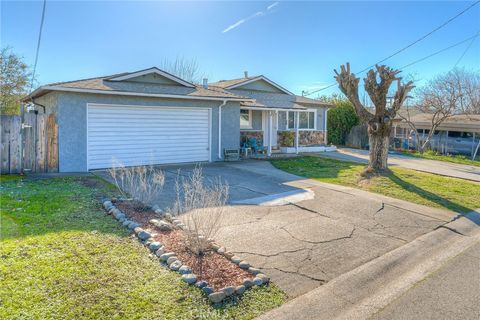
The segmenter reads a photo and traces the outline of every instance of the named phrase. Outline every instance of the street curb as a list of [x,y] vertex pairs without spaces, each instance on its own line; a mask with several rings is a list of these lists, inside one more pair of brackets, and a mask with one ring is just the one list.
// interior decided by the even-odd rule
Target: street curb
[[332,280],[328,283],[288,302],[282,306],[259,317],[258,320],[277,319],[294,319],[298,320],[309,319],[367,319],[399,297],[417,283],[442,266],[446,262],[480,241],[480,210],[459,217],[429,233],[422,236],[409,243],[371,261]]

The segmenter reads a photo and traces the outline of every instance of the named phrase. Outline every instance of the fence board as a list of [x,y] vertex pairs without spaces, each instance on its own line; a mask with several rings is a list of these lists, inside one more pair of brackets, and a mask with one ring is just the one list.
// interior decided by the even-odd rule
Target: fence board
[[36,139],[37,143],[36,148],[36,161],[37,165],[36,168],[36,172],[46,172],[46,134],[46,115],[42,114],[37,114],[37,132]]
[[22,169],[22,158],[21,149],[22,149],[21,132],[22,122],[20,117],[15,117],[11,123],[10,138],[10,173],[20,173]]
[[10,173],[10,145],[9,140],[10,142],[10,132],[11,124],[13,117],[11,116],[7,116],[1,115],[1,137],[0,162],[1,160],[0,167],[0,171],[2,174],[6,173]]
[[56,123],[55,114],[49,114],[47,122],[47,168],[48,172],[58,172],[58,126]]
[[36,172],[36,119],[37,115],[34,113],[24,113],[24,121],[25,127],[23,130],[23,166],[24,170],[28,170],[32,172]]

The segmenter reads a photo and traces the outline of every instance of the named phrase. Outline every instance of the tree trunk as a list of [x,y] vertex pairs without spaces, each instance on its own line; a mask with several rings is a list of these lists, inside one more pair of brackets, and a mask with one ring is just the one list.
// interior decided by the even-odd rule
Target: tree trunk
[[384,171],[388,168],[387,163],[389,144],[390,135],[390,131],[385,124],[383,129],[375,131],[369,129],[369,163],[368,170],[378,172]]

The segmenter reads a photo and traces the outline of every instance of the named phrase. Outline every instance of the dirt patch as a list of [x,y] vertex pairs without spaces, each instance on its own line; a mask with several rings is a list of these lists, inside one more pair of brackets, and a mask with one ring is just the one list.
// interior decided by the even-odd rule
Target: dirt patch
[[129,218],[143,225],[144,229],[151,219],[159,219],[162,217],[161,214],[156,214],[153,210],[138,203],[131,201],[116,201],[115,206],[125,213]]
[[89,188],[101,188],[105,186],[105,184],[101,181],[95,178],[81,178],[77,181],[82,185]]
[[207,254],[200,260],[188,248],[185,234],[183,230],[179,229],[175,229],[171,231],[161,231],[149,222],[152,219],[160,219],[161,215],[156,213],[150,209],[139,211],[135,209],[135,203],[127,201],[119,201],[114,204],[131,219],[141,224],[143,229],[155,234],[153,238],[164,245],[166,252],[174,252],[178,258],[182,263],[191,267],[194,274],[197,275],[198,280],[202,280],[207,281],[212,288],[216,291],[224,287],[241,285],[245,279],[253,279],[254,275],[247,271],[239,267],[224,256],[213,251]]

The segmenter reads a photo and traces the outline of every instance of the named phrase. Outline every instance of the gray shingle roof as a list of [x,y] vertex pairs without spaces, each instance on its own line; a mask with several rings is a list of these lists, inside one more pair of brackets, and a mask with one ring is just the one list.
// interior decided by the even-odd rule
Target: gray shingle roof
[[[301,96],[295,95],[289,95],[281,93],[273,93],[250,90],[242,90],[240,86],[232,89],[224,89],[230,92],[255,99],[257,103],[243,103],[244,106],[250,106],[271,108],[294,109],[305,109],[309,106],[324,107],[331,107],[331,105],[316,100]],[[225,88],[258,78],[263,76],[254,76],[228,80],[224,80],[212,83],[209,84],[210,88],[214,87]]]
[[[300,96],[281,93],[273,93],[250,90],[242,90],[241,88],[225,89],[227,87],[254,79],[263,77],[261,76],[249,77],[222,81],[209,84],[208,88],[198,85],[192,88],[187,86],[146,83],[127,81],[114,81],[109,79],[131,74],[130,72],[112,75],[85,79],[75,81],[61,82],[54,83],[41,87],[33,92],[30,96],[26,97],[24,101],[40,96],[52,90],[98,90],[107,93],[115,94],[115,92],[133,94],[149,94],[168,95],[202,98],[228,99],[245,100],[242,105],[246,106],[268,108],[295,109],[305,109],[310,106],[323,107],[329,107],[331,106],[316,100]],[[247,101],[255,98],[255,102]]]
[[24,101],[40,96],[52,90],[58,89],[61,90],[70,89],[79,90],[98,90],[110,93],[121,92],[145,94],[156,94],[175,95],[200,98],[202,97],[209,98],[244,99],[250,99],[217,87],[213,87],[207,89],[202,86],[196,85],[193,88],[180,85],[167,85],[148,83],[144,83],[128,81],[111,81],[108,79],[130,74],[129,72],[105,76],[72,81],[52,83],[41,87],[36,90],[30,95],[25,98]]

